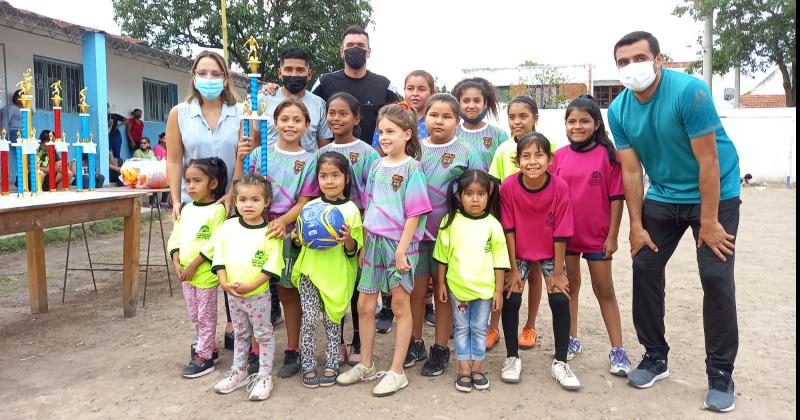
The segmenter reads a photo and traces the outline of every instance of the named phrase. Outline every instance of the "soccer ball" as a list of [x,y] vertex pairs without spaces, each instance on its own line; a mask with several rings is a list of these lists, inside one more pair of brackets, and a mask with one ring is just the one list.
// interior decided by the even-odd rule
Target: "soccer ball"
[[309,248],[320,250],[332,247],[337,244],[336,239],[340,237],[340,231],[345,222],[342,214],[337,207],[329,204],[320,202],[305,206],[298,217],[296,227],[297,231],[297,235],[302,245]]

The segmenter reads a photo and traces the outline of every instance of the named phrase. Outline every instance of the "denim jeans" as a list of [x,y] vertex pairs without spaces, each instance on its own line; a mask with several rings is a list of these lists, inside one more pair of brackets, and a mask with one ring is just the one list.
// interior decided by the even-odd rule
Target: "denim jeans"
[[469,360],[482,361],[485,357],[487,330],[489,317],[492,306],[492,299],[485,300],[479,299],[466,302],[459,301],[451,292],[449,295],[453,313],[454,325],[454,341],[457,361]]

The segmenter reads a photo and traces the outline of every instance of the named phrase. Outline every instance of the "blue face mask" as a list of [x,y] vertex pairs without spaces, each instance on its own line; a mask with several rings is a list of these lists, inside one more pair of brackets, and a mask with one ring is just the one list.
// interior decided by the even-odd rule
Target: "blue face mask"
[[462,119],[469,124],[473,125],[477,125],[478,124],[484,120],[488,114],[488,107],[485,107],[479,115],[475,118],[468,118],[463,112],[459,111],[459,113]]
[[211,100],[215,99],[220,96],[224,88],[224,84],[223,79],[213,79],[195,78],[194,85],[195,87],[203,97],[203,98]]

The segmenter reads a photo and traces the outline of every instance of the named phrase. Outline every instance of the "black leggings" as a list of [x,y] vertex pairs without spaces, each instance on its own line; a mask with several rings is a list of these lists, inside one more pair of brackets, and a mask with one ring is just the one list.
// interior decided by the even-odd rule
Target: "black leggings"
[[[555,352],[555,359],[565,363],[568,347],[570,323],[569,302],[568,298],[562,293],[548,293],[548,300],[552,315],[554,336]],[[510,297],[504,297],[504,301],[501,315],[504,338],[507,350],[507,357],[519,357],[518,329],[519,325],[519,312],[522,300],[522,293],[511,293]]]
[[[358,302],[359,296],[358,285],[360,281],[360,270],[355,283],[354,292],[351,298],[350,306],[352,322],[353,326],[353,334],[352,343],[357,344],[360,349],[359,325]],[[344,329],[342,326],[341,331],[341,343],[345,343],[344,338]]]

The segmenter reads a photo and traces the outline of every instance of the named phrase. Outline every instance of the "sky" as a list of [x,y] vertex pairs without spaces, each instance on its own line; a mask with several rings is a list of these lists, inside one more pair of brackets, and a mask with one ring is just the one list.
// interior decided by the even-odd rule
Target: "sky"
[[[402,86],[406,73],[416,69],[428,70],[443,84],[450,87],[463,77],[461,70],[466,68],[513,67],[527,60],[545,64],[562,65],[592,64],[599,79],[604,75],[615,74],[612,52],[614,43],[623,35],[634,30],[648,30],[659,39],[662,51],[676,61],[697,60],[700,47],[697,40],[702,31],[702,23],[695,22],[688,16],[679,18],[670,14],[679,0],[614,0],[601,2],[594,0],[573,0],[568,2],[532,0],[461,0],[373,0],[373,23],[369,29],[372,52],[367,64],[370,70],[389,77],[396,86]],[[8,0],[13,6],[70,22],[120,34],[120,27],[114,21],[111,0]]]

